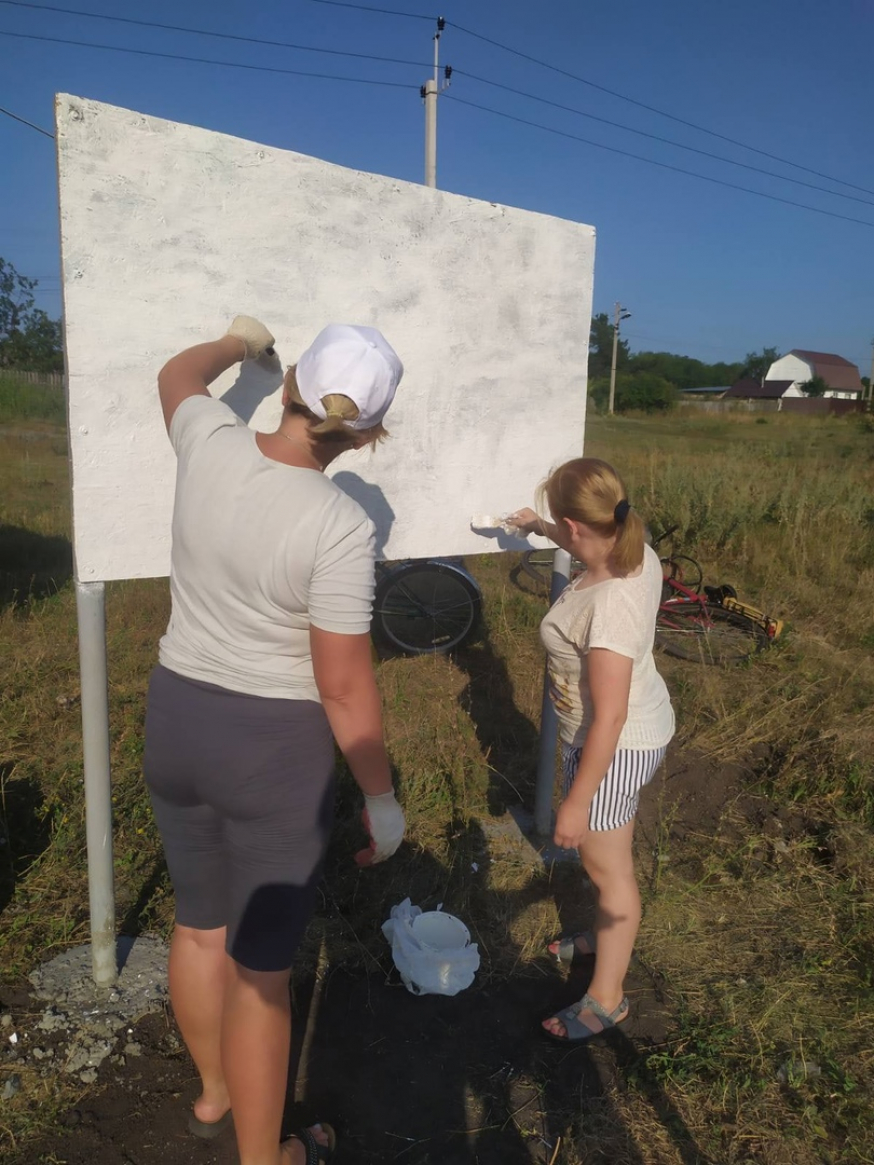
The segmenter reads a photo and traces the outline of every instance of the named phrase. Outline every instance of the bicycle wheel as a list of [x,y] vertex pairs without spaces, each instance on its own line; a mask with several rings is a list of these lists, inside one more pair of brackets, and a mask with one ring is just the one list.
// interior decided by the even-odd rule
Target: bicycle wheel
[[455,649],[470,639],[479,625],[481,614],[481,594],[474,580],[462,569],[451,564],[431,561],[415,561],[402,564],[388,571],[377,584],[373,614],[372,631],[375,637],[406,654],[444,653]]
[[691,590],[699,592],[703,577],[700,565],[693,558],[683,555],[672,555],[661,560],[666,577],[678,581]]
[[659,608],[656,626],[656,644],[667,654],[683,659],[710,665],[741,663],[766,647],[771,643],[765,630],[747,617],[713,604],[682,601],[675,603],[665,603]]

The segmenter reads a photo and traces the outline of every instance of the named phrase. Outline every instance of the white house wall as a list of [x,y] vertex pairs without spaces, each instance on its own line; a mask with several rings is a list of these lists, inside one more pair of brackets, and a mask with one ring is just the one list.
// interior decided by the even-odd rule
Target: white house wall
[[[273,329],[283,364],[292,363],[321,327],[330,321],[372,324],[382,329],[403,359],[407,371],[388,421],[393,439],[375,451],[341,457],[334,473],[377,522],[381,553],[386,558],[475,553],[509,546],[507,536],[487,537],[470,530],[472,514],[500,514],[532,502],[536,487],[552,465],[582,452],[594,253],[594,228],[337,166],[313,158],[63,94],[56,107],[76,572],[85,581],[154,576],[168,573],[175,464],[159,412],[155,373],[171,354],[191,344],[219,336],[237,312],[258,315]],[[280,417],[279,377],[245,365],[214,385],[254,427],[273,428]]]
[[766,380],[783,380],[792,381],[800,385],[810,380],[814,374],[812,366],[806,361],[796,355],[790,354],[780,358],[771,365],[766,376]]

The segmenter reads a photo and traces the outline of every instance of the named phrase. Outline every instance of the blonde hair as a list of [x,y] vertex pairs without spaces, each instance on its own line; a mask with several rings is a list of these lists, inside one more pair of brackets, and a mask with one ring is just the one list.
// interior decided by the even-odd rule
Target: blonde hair
[[288,397],[288,408],[293,413],[307,418],[310,435],[319,442],[329,443],[338,442],[364,442],[373,446],[388,437],[389,433],[381,423],[366,429],[356,429],[345,423],[357,419],[360,410],[350,398],[342,394],[329,394],[321,399],[327,415],[323,421],[303,401],[296,381],[295,366],[287,370],[284,380],[284,387]]
[[567,518],[583,523],[605,538],[617,537],[612,557],[617,570],[624,575],[640,566],[644,556],[645,526],[637,512],[628,506],[626,487],[614,468],[602,460],[591,458],[578,458],[565,463],[553,471],[541,488],[541,499],[545,498],[550,512],[556,521]]

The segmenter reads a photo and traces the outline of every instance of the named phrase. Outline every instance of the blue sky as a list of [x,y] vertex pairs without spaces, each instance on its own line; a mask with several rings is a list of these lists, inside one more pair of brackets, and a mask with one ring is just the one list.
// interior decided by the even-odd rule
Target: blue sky
[[[869,371],[874,330],[874,156],[871,149],[871,45],[874,41],[874,8],[869,0],[735,0],[731,5],[627,0],[620,6],[560,0],[534,5],[517,0],[449,0],[439,9],[428,0],[361,0],[412,16],[367,12],[306,0],[151,0],[56,0],[61,7],[270,40],[269,46],[139,27],[0,2],[0,31],[400,84],[392,87],[166,60],[0,35],[0,106],[52,130],[53,94],[65,91],[413,181],[423,178],[423,112],[417,89],[429,74],[434,23],[417,17],[446,16],[439,54],[455,73],[439,108],[438,185],[450,191],[594,224],[598,233],[594,310],[611,312],[617,298],[633,312],[624,332],[633,349],[671,350],[710,361],[739,359],[764,345],[835,351]],[[31,129],[0,115],[0,253],[25,274],[40,277],[40,303],[54,316],[60,312],[54,144]],[[690,177],[465,105],[465,101],[696,173],[869,223],[847,222]],[[595,116],[850,196],[840,197],[707,158],[474,80],[477,76]],[[595,85],[809,169],[801,170],[661,116]],[[396,64],[277,46],[280,42],[415,62]],[[585,79],[589,85],[515,56],[481,38],[485,37]]]

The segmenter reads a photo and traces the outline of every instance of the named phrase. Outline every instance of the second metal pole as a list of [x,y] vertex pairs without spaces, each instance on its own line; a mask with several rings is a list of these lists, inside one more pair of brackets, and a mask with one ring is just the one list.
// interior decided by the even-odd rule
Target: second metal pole
[[[551,836],[553,828],[552,802],[555,777],[555,759],[558,740],[558,719],[550,695],[550,683],[547,669],[544,676],[539,757],[535,793],[534,818],[534,830],[537,835],[546,837]],[[557,549],[554,558],[550,592],[550,605],[554,604],[570,580],[571,557],[568,551]]]
[[83,583],[76,581],[76,589],[79,641],[85,791],[86,829],[93,978],[98,987],[108,987],[115,983],[117,976],[113,859],[108,694],[105,620],[105,587],[103,583]]

